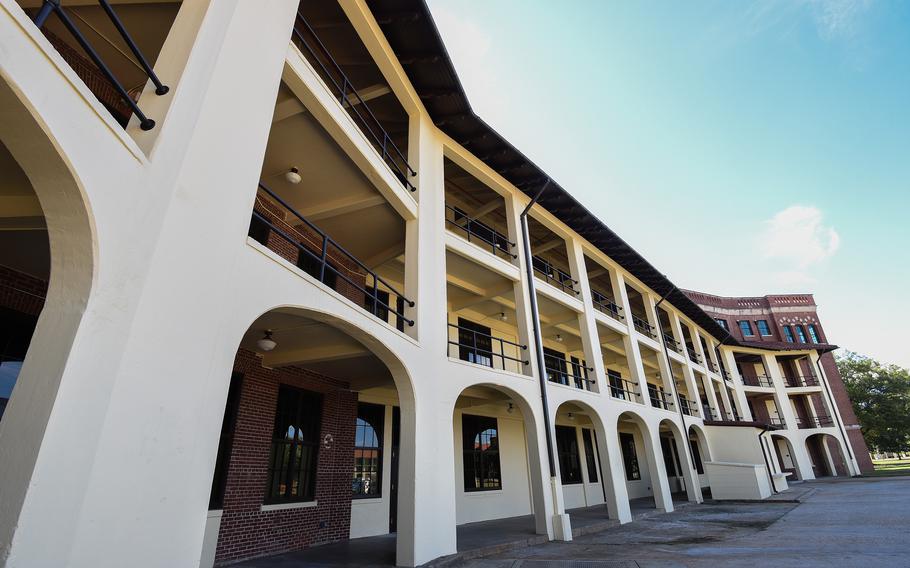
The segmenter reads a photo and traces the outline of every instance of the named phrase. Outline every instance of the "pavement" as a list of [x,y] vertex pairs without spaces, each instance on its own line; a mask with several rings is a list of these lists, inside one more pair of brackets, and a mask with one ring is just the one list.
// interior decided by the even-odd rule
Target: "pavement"
[[744,567],[771,566],[775,568],[886,567],[910,568],[910,478],[858,478],[809,482],[793,486],[791,494],[797,498],[751,503],[711,503],[689,506],[672,513],[645,517],[632,523],[577,537],[570,543],[548,543],[517,548],[486,558],[464,562],[459,565],[474,568],[617,568]]

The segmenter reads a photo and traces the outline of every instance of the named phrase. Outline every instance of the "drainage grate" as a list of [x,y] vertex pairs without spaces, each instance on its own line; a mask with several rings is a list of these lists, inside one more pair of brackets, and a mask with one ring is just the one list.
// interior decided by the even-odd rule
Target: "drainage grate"
[[592,560],[524,560],[512,565],[513,567],[530,568],[640,568],[638,563],[634,561],[614,561]]

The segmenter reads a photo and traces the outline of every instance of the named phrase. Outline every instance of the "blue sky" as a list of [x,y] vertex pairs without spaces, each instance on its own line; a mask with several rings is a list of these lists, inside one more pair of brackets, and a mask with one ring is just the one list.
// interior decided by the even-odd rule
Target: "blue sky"
[[910,367],[907,327],[910,313],[910,3],[869,0],[800,0],[673,2],[631,1],[427,0],[475,111],[529,156],[679,286],[724,295],[814,292],[828,337],[844,348]]

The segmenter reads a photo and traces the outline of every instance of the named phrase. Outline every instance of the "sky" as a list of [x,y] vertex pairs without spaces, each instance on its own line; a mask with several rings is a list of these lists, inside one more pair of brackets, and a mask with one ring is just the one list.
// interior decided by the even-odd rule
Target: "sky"
[[871,0],[662,1],[576,0],[427,0],[474,110],[680,287],[726,296],[813,292],[828,339],[846,349],[910,368],[910,206],[910,2]]

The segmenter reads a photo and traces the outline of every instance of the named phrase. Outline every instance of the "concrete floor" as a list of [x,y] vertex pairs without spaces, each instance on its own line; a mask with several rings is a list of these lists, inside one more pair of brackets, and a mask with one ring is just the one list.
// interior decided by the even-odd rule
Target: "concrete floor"
[[[772,566],[776,568],[883,567],[910,567],[910,478],[818,481],[797,485],[793,490],[803,493],[802,503],[772,502],[737,504],[710,504],[690,506],[670,514],[652,516],[600,532],[578,537],[570,543],[549,543],[512,550],[493,557],[462,564],[474,568],[532,568],[555,567],[618,568],[739,567]],[[805,492],[810,487],[816,491]]]

